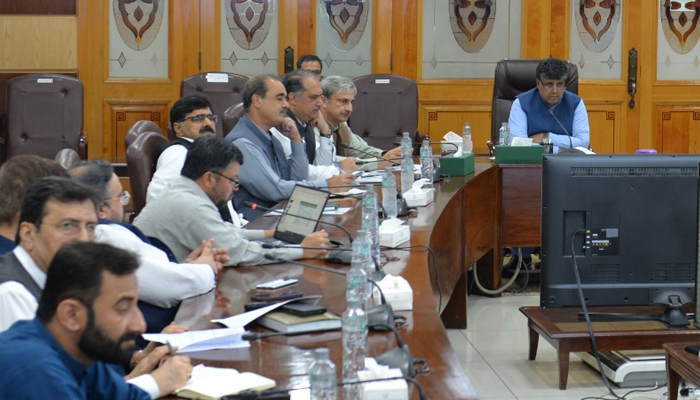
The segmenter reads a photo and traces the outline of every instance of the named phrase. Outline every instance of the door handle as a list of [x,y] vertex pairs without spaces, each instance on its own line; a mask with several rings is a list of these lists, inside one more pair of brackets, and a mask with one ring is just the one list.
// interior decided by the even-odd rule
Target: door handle
[[284,72],[285,74],[290,72],[294,70],[294,50],[291,46],[287,46],[284,51]]
[[630,109],[633,109],[635,106],[635,97],[637,89],[637,52],[635,48],[632,48],[628,54],[628,93],[630,96],[630,100],[628,104]]

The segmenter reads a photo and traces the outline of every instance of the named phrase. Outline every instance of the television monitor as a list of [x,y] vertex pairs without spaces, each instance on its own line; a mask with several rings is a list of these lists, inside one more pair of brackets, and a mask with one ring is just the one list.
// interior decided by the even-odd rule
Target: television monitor
[[585,300],[587,306],[614,306],[668,304],[670,295],[684,304],[695,302],[695,283],[698,255],[698,212],[700,155],[683,155],[617,154],[613,155],[544,155],[542,170],[542,269],[540,302],[542,307],[581,306],[573,263],[575,257]]

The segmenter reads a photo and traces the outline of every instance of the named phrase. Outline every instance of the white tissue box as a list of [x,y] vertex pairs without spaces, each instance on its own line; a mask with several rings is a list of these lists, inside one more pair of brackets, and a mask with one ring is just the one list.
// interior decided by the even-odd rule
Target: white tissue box
[[400,370],[397,368],[393,369],[382,369],[380,374],[369,370],[364,370],[358,371],[358,378],[362,381],[376,379],[380,379],[396,377],[396,380],[388,380],[376,382],[371,382],[362,384],[361,397],[362,400],[408,400],[408,386]]
[[412,310],[413,296],[413,291],[408,282],[404,278],[397,279],[397,277],[393,277],[392,279],[387,279],[388,275],[378,284],[381,288],[387,303],[389,303],[394,311],[408,311]]
[[410,230],[409,226],[405,225],[391,225],[387,226],[383,225],[379,229],[379,238],[380,246],[392,247],[396,247],[410,240]]
[[403,195],[404,199],[406,200],[407,206],[411,207],[426,206],[434,201],[435,191],[433,188],[421,188],[421,192],[418,192],[411,190],[406,191]]

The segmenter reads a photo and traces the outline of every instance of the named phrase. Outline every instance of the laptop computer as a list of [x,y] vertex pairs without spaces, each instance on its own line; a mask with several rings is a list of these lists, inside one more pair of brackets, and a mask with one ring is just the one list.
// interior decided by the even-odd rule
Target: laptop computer
[[[306,236],[314,232],[328,200],[329,196],[329,192],[306,186],[296,185],[293,190],[284,210],[284,214],[281,215],[275,231],[273,237],[279,240],[294,244],[300,244]],[[293,216],[294,215],[304,217],[300,218]]]

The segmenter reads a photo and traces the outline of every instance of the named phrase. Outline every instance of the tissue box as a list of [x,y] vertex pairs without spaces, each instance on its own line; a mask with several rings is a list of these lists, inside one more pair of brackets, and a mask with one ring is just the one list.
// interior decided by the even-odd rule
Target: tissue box
[[410,240],[410,230],[409,226],[405,225],[397,225],[395,226],[380,226],[379,233],[379,238],[380,246],[392,247],[396,247]]
[[408,281],[401,277],[393,277],[389,278],[389,274],[378,284],[381,289],[387,302],[391,305],[394,311],[408,311],[412,310],[413,296],[413,291]]
[[407,206],[411,207],[426,206],[434,200],[434,194],[435,190],[432,188],[421,188],[421,192],[414,192],[413,190],[409,190],[403,194],[403,198],[406,200]]
[[544,152],[544,146],[509,146],[497,145],[495,148],[495,160],[496,164],[541,164]]
[[365,381],[377,379],[394,378],[398,378],[395,380],[388,380],[363,383],[360,392],[362,400],[408,400],[408,387],[406,382],[400,369],[396,368],[391,368],[381,365],[377,365],[375,359],[368,357],[365,360],[365,365],[367,369],[356,372],[360,381]]
[[458,157],[451,155],[440,158],[440,166],[442,174],[449,176],[464,176],[474,172],[475,168],[474,153],[468,153]]

